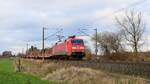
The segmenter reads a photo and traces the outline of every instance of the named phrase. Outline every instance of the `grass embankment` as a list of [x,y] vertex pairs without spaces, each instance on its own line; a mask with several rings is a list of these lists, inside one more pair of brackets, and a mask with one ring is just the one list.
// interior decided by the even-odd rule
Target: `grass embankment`
[[13,64],[13,60],[8,59],[4,58],[6,59],[2,58],[4,59],[0,59],[0,84],[52,84],[47,81],[40,80],[39,78],[29,75],[23,73],[19,73],[15,72]]
[[58,83],[71,84],[150,84],[149,80],[138,77],[134,77],[125,75],[117,74],[106,72],[100,70],[96,70],[88,68],[82,68],[71,66],[63,65],[52,62],[50,63],[44,63],[39,61],[31,60],[22,60],[22,63],[25,68],[26,72],[31,74],[34,75],[38,76],[46,80],[52,80],[60,82]]

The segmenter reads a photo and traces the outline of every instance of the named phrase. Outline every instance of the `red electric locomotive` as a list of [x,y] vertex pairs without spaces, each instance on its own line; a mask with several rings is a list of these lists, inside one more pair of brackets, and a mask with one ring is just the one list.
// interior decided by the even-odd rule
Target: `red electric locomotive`
[[61,56],[65,56],[67,58],[73,58],[82,59],[85,55],[85,48],[84,44],[83,39],[78,38],[74,36],[69,37],[66,41],[65,39],[65,42],[57,44],[52,48],[52,55],[55,56],[60,57]]
[[38,51],[31,49],[32,51],[26,54],[28,55],[24,56],[27,58],[59,58],[57,59],[62,58],[66,58],[68,59],[73,58],[82,59],[85,55],[85,48],[84,44],[83,39],[78,38],[74,36],[69,37],[68,39],[61,43],[58,43],[51,48],[49,49],[45,49],[44,52],[40,51]]

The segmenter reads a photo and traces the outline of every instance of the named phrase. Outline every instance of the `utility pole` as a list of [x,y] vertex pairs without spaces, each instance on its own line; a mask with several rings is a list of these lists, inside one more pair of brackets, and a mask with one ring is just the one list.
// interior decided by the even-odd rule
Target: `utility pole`
[[95,30],[96,39],[95,46],[95,53],[97,57],[98,51],[98,41],[97,43],[98,37],[97,32],[97,28],[93,30]]
[[26,54],[28,52],[28,48],[29,44],[27,42],[26,47]]
[[45,39],[44,40],[45,36],[45,28],[43,26],[42,33],[42,50],[44,50],[45,46],[44,48],[45,45],[45,41],[44,43]]
[[44,51],[45,47],[45,29],[47,28],[43,27],[42,32],[42,51],[43,59],[42,57],[43,61],[44,63],[44,61],[45,49]]

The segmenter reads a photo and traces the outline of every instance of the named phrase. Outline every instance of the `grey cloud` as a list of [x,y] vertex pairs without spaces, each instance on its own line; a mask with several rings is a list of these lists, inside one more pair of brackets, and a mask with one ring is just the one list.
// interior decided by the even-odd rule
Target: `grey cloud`
[[[62,26],[62,28],[68,28],[65,30],[74,29],[81,26],[78,25],[80,25],[91,24],[99,18],[104,14],[99,15],[95,15],[93,14],[97,11],[102,11],[99,13],[102,13],[106,11],[104,10],[108,8],[112,8],[112,12],[113,11],[117,8],[124,6],[130,3],[131,3],[131,0],[0,0],[0,38],[1,38],[0,42],[0,46],[3,46],[3,49],[0,49],[0,51],[10,47],[11,48],[15,48],[15,46],[18,48],[23,47],[24,43],[28,41],[36,40],[40,39],[41,35],[41,28],[44,26],[48,27],[52,29],[59,27],[57,26]],[[98,24],[102,24],[104,25],[108,23],[109,23],[109,18],[108,20],[104,22],[100,20]],[[136,1],[139,1],[137,0],[133,0],[132,2]]]

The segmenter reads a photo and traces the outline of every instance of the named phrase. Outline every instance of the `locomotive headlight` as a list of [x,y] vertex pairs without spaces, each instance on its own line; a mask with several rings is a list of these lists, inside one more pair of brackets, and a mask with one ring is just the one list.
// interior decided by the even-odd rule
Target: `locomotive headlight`
[[80,49],[84,49],[84,47],[80,47]]
[[76,47],[72,47],[72,49],[78,49]]

